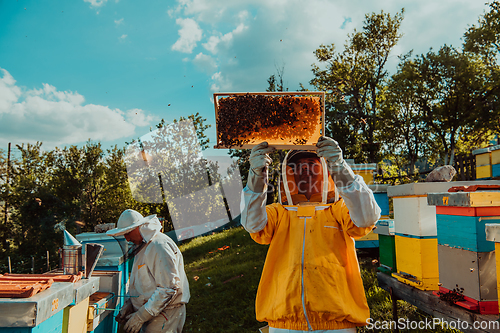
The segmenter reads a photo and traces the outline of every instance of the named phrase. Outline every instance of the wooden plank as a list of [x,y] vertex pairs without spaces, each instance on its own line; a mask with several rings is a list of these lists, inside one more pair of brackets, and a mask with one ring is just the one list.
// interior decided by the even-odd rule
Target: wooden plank
[[427,201],[428,205],[437,206],[448,206],[471,207],[496,207],[500,206],[500,191],[480,191],[478,192],[452,192],[430,193],[427,196]]
[[[435,296],[431,291],[424,291],[405,284],[398,281],[394,278],[382,273],[377,273],[379,287],[387,291],[392,290],[392,294],[396,297],[409,303],[415,306],[424,312],[434,317],[447,322],[457,322],[458,320],[469,323],[469,329],[461,329],[461,331],[468,333],[474,333],[485,332],[489,333],[498,332],[500,328],[500,324],[497,320],[499,315],[483,315],[465,310],[455,305],[451,305]],[[473,329],[473,322],[491,322],[489,321],[498,323],[497,327],[482,329]],[[497,325],[493,323],[492,325]]]
[[470,200],[471,206],[475,207],[494,206],[500,206],[500,192],[490,192],[484,191],[486,192],[471,192],[470,195]]

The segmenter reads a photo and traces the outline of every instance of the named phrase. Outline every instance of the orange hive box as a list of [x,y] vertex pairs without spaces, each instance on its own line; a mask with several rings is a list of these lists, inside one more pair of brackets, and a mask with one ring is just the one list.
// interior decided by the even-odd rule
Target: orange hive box
[[264,93],[214,93],[214,100],[216,119],[217,143],[216,148],[238,148],[249,149],[263,141],[267,141],[269,145],[279,149],[289,149],[293,146],[300,145],[302,149],[313,149],[319,137],[324,134],[325,92],[266,92]]
[[52,284],[54,280],[48,279],[50,280],[33,281],[17,280],[4,281],[0,281],[0,298],[27,298],[32,296],[39,292],[49,288]]
[[79,281],[83,276],[83,272],[80,272],[76,275],[67,275],[54,273],[36,274],[13,274],[5,273],[4,275],[0,275],[0,281],[11,280],[37,281],[43,280],[47,280],[51,279],[55,282],[69,282],[73,283]]

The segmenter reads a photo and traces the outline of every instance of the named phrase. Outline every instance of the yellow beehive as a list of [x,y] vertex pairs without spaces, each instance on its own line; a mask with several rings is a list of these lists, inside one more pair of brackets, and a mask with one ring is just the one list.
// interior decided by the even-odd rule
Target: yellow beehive
[[375,163],[367,163],[363,164],[350,164],[350,166],[354,173],[361,176],[366,184],[370,185],[374,183],[374,172],[376,169],[377,164]]
[[493,165],[500,164],[500,146],[499,148],[491,151],[491,164]]
[[472,152],[475,157],[476,167],[476,179],[483,179],[492,177],[492,156],[491,147],[488,147],[480,149],[474,150]]
[[391,274],[400,281],[422,290],[438,290],[439,277],[438,254],[438,246],[437,238],[423,238],[407,237],[396,235],[395,240],[396,264],[398,272]]
[[486,152],[484,153],[475,155],[476,165],[476,167],[488,165],[491,165],[491,152]]
[[87,321],[89,302],[89,296],[86,299],[79,303],[73,306],[69,306],[64,309],[63,318],[63,326],[62,333],[83,333],[87,332]]
[[481,166],[477,166],[476,169],[476,179],[490,178],[492,175],[492,170],[491,165],[485,165]]
[[377,234],[372,231],[368,234],[364,236],[363,237],[356,240],[357,241],[367,241],[378,240],[378,234]]

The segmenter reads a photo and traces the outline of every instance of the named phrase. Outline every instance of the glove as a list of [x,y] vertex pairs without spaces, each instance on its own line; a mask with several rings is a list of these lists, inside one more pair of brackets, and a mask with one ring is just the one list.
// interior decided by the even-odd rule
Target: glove
[[138,311],[128,315],[127,317],[127,321],[125,325],[124,330],[128,333],[136,333],[140,331],[143,324],[153,318],[153,316],[148,312],[147,311],[143,305]]
[[119,323],[123,325],[126,321],[126,317],[133,311],[133,306],[131,302],[131,299],[127,299],[124,304],[120,310],[118,314],[115,318],[115,320]]
[[248,177],[247,185],[250,190],[257,193],[261,193],[265,191],[267,187],[268,170],[268,166],[272,163],[272,159],[270,158],[268,154],[276,150],[274,147],[270,147],[267,142],[262,142],[253,148],[250,155],[249,159],[250,163],[250,169]]
[[329,172],[335,182],[336,186],[341,187],[345,187],[354,181],[355,177],[354,173],[350,167],[343,158],[342,151],[337,142],[330,138],[323,136],[318,139],[316,152],[319,157],[324,157],[327,162]]

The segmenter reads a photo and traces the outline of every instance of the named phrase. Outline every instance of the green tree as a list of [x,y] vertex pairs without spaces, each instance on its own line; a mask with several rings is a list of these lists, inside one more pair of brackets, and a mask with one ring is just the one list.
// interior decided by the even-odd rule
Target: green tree
[[390,53],[401,37],[399,30],[405,9],[393,16],[385,13],[365,15],[363,31],[349,34],[343,52],[337,53],[334,45],[322,45],[314,53],[319,62],[326,64],[326,68],[322,69],[314,63],[312,69],[314,78],[309,82],[319,90],[327,92],[326,108],[327,106],[326,134],[336,139],[345,151],[347,156],[351,156],[359,161],[366,160],[370,162],[377,162],[377,154],[380,148],[375,138],[382,118],[380,116],[380,105],[384,98],[384,90],[388,73],[385,67]]
[[496,0],[489,4],[490,11],[479,17],[478,24],[472,25],[467,31],[464,36],[464,50],[470,52],[477,53],[484,57],[488,63],[497,63],[498,59],[497,58],[500,53],[500,1]]
[[100,215],[99,220],[103,223],[116,223],[119,217],[124,210],[133,206],[133,199],[128,182],[127,173],[124,159],[125,149],[116,147],[116,145],[112,148],[107,150],[106,156],[104,157],[105,171],[104,177],[105,185],[99,199],[98,214]]
[[478,133],[480,137],[484,137],[485,132],[481,130],[484,126],[483,110],[485,106],[484,99],[490,72],[482,61],[456,49],[445,45],[436,53],[431,51],[416,58],[415,62],[418,69],[419,77],[416,81],[420,107],[423,109],[425,122],[428,129],[429,136],[435,145],[435,149],[439,149],[441,160],[446,164],[453,164],[457,144],[464,135],[473,136]]
[[6,207],[8,207],[9,183],[8,179],[9,177],[7,169],[7,157],[4,150],[0,149],[0,212],[0,240],[1,238],[0,247],[0,254],[5,252],[8,248],[7,238],[9,231],[5,219]]
[[73,223],[77,221],[82,222],[84,226],[83,230],[92,231],[96,225],[103,222],[101,217],[99,208],[100,200],[106,189],[105,177],[106,169],[104,162],[104,152],[101,147],[101,143],[94,143],[89,141],[81,148],[74,146],[55,150],[54,190],[57,197],[62,198],[68,203],[68,208],[66,212],[66,217],[69,223],[66,227],[70,230]]
[[477,24],[471,26],[464,35],[464,51],[470,54],[470,56],[477,55],[482,59],[489,71],[489,77],[486,83],[481,100],[481,104],[482,108],[478,111],[481,122],[477,124],[475,129],[478,133],[492,131],[497,134],[497,143],[500,143],[500,138],[498,134],[500,131],[500,118],[498,110],[500,109],[500,101],[498,96],[500,96],[500,68],[498,64],[498,57],[500,54],[500,2],[496,0],[489,4],[489,11],[480,17]]
[[64,209],[64,202],[52,194],[51,188],[52,174],[54,163],[54,157],[53,152],[46,152],[41,149],[42,143],[38,142],[37,144],[18,145],[17,149],[21,152],[21,157],[11,168],[12,176],[9,199],[10,215],[8,228],[10,232],[8,236],[11,242],[8,254],[17,249],[17,254],[44,256],[47,250],[55,255],[57,247],[62,242],[62,235],[54,227],[59,221],[60,214]]
[[[415,61],[411,59],[411,52],[402,57],[396,74],[392,76],[388,83],[386,97],[381,106],[382,110],[381,117],[384,118],[384,123],[381,127],[380,138],[383,143],[382,150],[386,159],[391,159],[401,166],[400,170],[407,169],[408,174],[412,175],[416,172],[415,165],[418,160],[429,156],[427,152],[429,144],[429,138],[426,128],[424,111],[420,104],[418,95],[420,74],[416,65]],[[395,159],[396,154],[399,158]]]

